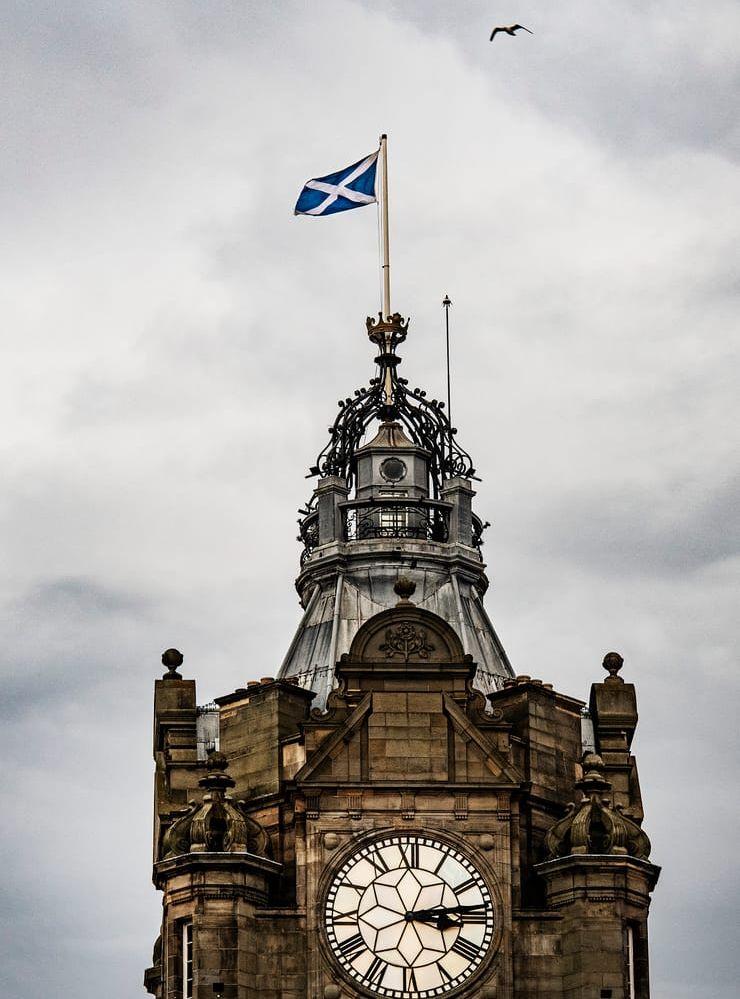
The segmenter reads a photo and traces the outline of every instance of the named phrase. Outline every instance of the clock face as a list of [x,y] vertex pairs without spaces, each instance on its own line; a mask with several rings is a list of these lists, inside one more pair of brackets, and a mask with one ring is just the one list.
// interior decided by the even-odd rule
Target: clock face
[[350,979],[372,994],[397,999],[424,999],[444,996],[467,981],[480,966],[493,940],[494,912],[490,891],[475,865],[458,850],[426,836],[393,834],[362,847],[343,864],[330,884],[325,905],[326,932],[332,953]]
[[388,457],[380,464],[380,473],[385,480],[391,482],[397,482],[404,479],[407,471],[405,463],[401,459],[394,457]]

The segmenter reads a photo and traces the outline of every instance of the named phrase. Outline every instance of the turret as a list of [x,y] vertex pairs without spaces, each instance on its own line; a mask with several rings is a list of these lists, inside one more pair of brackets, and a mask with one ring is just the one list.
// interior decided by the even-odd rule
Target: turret
[[394,605],[393,587],[400,575],[409,574],[418,585],[419,605],[444,618],[456,631],[466,651],[478,664],[474,685],[485,693],[498,689],[512,673],[506,654],[483,607],[483,596],[489,585],[481,552],[485,525],[473,511],[475,469],[469,455],[459,445],[443,404],[420,389],[409,389],[407,380],[399,375],[398,347],[406,339],[409,323],[397,314],[366,319],[367,335],[377,350],[378,375],[339,404],[339,413],[330,431],[330,438],[310,472],[319,479],[312,498],[301,512],[299,540],[304,544],[297,587],[305,613],[283,663],[279,677],[297,679],[300,684],[316,692],[316,706],[322,708],[334,683],[334,663],[347,650],[356,632],[369,617]]

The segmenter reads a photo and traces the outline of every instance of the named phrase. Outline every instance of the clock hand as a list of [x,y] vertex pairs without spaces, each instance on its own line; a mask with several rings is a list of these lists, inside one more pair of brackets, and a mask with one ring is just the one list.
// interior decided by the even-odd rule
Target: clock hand
[[485,902],[473,905],[460,905],[448,907],[438,906],[433,908],[416,911],[408,914],[407,918],[435,918],[440,915],[457,914],[462,914],[486,908]]
[[407,913],[405,919],[428,922],[436,922],[437,928],[441,930],[455,926],[463,926],[465,913],[485,908],[485,903],[474,905],[461,905],[450,907],[439,907]]

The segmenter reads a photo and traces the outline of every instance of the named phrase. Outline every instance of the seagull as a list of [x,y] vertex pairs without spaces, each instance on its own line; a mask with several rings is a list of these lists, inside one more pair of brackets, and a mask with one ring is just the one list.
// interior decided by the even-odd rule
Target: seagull
[[514,37],[516,30],[524,30],[529,33],[533,33],[531,30],[520,24],[515,24],[510,26],[499,26],[494,28],[492,32],[489,40],[492,41],[498,32],[504,32]]

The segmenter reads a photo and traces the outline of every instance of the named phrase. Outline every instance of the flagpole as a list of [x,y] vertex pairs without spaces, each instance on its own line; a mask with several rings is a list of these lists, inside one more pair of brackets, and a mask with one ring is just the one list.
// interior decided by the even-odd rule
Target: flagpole
[[381,167],[381,214],[382,236],[382,271],[383,281],[382,304],[382,314],[385,319],[391,315],[390,300],[390,277],[389,244],[388,190],[387,145],[387,135],[383,133],[380,137]]
[[449,328],[449,309],[452,303],[447,294],[442,302],[445,312],[446,344],[447,394],[447,413],[449,424],[449,442],[450,470],[450,477],[452,474],[452,424],[451,401],[450,351]]

